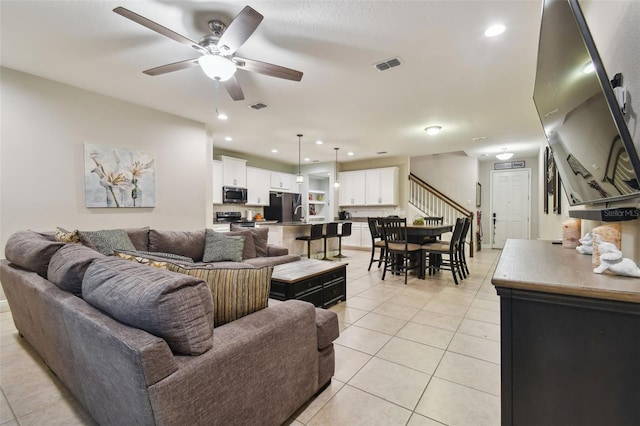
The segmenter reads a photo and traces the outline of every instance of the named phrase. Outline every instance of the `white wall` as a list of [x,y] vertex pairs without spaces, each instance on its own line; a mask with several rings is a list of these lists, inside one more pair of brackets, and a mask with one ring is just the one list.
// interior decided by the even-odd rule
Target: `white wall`
[[[21,229],[54,230],[56,226],[83,230],[145,226],[167,229],[193,229],[206,227],[207,207],[211,205],[211,147],[206,138],[205,128],[202,124],[9,69],[1,68],[1,141],[0,200],[0,257],[4,257],[4,248],[7,238],[14,232]],[[156,207],[139,209],[85,208],[83,142],[135,149],[155,155],[156,177]]]
[[478,160],[464,155],[440,154],[442,155],[432,155],[412,157],[410,161],[410,171],[415,175],[462,206],[471,211],[475,211],[476,187],[476,183],[478,180]]

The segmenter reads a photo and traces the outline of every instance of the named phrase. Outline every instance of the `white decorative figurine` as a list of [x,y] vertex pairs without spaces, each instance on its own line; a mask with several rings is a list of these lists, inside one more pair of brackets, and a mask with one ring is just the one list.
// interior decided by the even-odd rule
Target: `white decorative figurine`
[[599,274],[600,274],[609,269],[613,274],[635,277],[640,277],[640,270],[633,260],[628,258],[624,258],[622,253],[614,244],[600,241],[598,244],[598,249],[600,253],[600,260],[601,264],[592,271]]
[[579,239],[579,241],[581,245],[576,247],[576,250],[581,254],[592,254],[593,250],[593,236],[591,232],[590,232],[586,234],[585,234],[583,238]]

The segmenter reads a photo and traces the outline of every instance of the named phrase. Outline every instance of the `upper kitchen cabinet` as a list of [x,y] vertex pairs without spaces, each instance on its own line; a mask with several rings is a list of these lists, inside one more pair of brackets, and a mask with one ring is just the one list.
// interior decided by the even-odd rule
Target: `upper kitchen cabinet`
[[223,180],[223,167],[221,161],[213,160],[212,163],[212,167],[213,195],[212,200],[213,204],[222,204],[223,202],[222,192]]
[[387,168],[373,169],[365,170],[366,190],[366,194],[365,205],[398,205],[398,177],[399,169],[396,167],[389,167]]
[[223,174],[223,186],[228,186],[246,188],[247,184],[246,160],[239,159],[225,156],[219,156],[222,162]]
[[247,200],[246,205],[251,206],[265,206],[269,205],[270,199],[269,193],[270,189],[270,176],[271,172],[268,170],[250,167],[246,167],[247,179]]
[[365,171],[363,170],[356,171],[340,172],[339,177],[340,186],[339,191],[339,206],[348,206],[365,205],[366,200],[365,196],[366,192],[365,187]]
[[281,172],[271,171],[270,176],[270,187],[272,191],[287,192],[291,192],[298,193],[298,185],[296,182],[296,176],[292,174],[286,173]]

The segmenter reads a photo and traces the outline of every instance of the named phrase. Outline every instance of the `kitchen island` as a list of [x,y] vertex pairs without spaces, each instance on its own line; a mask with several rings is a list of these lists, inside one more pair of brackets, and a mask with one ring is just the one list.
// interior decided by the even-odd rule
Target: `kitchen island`
[[[256,227],[269,227],[269,232],[268,243],[285,247],[289,250],[289,254],[294,254],[306,257],[307,249],[307,243],[304,241],[296,240],[296,237],[308,235],[310,234],[311,225],[320,223],[325,224],[330,222],[322,222],[318,221],[308,222],[281,222],[266,221],[262,222],[256,222]],[[311,241],[311,250],[312,258],[321,258],[324,254],[324,239]],[[327,241],[327,249],[328,253],[338,249],[338,238],[332,238]]]

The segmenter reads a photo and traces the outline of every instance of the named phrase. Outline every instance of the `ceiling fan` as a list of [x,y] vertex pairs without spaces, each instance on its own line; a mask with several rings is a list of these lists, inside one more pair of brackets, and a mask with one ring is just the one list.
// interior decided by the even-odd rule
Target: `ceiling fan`
[[198,43],[134,12],[122,7],[117,7],[113,11],[118,14],[171,39],[190,47],[202,56],[196,58],[172,63],[143,71],[146,75],[154,76],[189,68],[199,65],[208,77],[221,82],[233,100],[244,100],[244,95],[234,72],[239,69],[294,81],[300,81],[303,76],[303,72],[272,64],[239,57],[234,55],[237,49],[251,36],[263,19],[262,15],[249,6],[245,6],[243,10],[234,18],[228,26],[217,20],[212,20],[207,23],[211,33],[202,37]]

